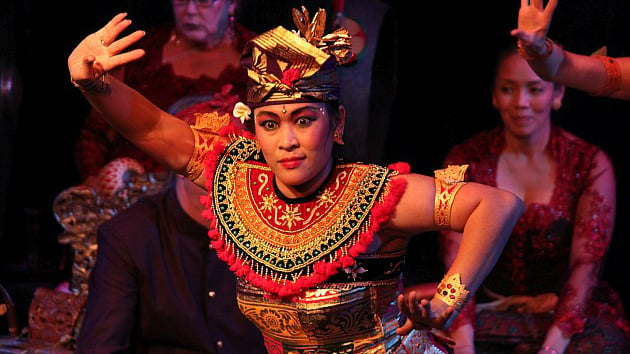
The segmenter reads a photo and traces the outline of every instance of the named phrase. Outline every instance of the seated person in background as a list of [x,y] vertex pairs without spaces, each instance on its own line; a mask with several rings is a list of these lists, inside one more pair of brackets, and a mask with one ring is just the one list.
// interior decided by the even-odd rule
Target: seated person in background
[[[476,323],[474,303],[470,303],[450,329],[452,335],[457,342],[456,353],[474,353],[473,335],[477,341],[477,351],[483,352],[480,342],[488,343],[510,353],[515,346],[518,352],[561,353],[629,353],[630,328],[616,292],[601,281],[600,275],[605,255],[613,233],[616,202],[616,182],[613,167],[607,154],[599,148],[566,131],[551,121],[551,112],[561,107],[565,87],[539,79],[514,47],[506,50],[498,57],[492,99],[493,104],[500,114],[503,125],[477,135],[453,147],[445,158],[445,164],[470,163],[466,179],[512,191],[526,202],[526,210],[517,223],[499,260],[476,295]],[[447,231],[443,239],[445,264],[449,265],[455,256],[461,240],[461,234]]]
[[[252,33],[238,24],[234,19],[234,14],[240,4],[235,0],[197,1],[171,0],[174,22],[160,25],[149,31],[139,46],[145,50],[146,56],[116,71],[115,75],[149,99],[162,109],[175,114],[197,103],[206,101],[207,110],[214,109],[224,112],[231,112],[234,104],[244,95],[247,75],[240,65],[240,54],[245,41],[253,37]],[[108,162],[119,157],[130,157],[140,162],[146,172],[160,171],[164,168],[131,144],[108,125],[96,111],[92,110],[88,115],[81,130],[76,149],[76,159],[78,171],[83,182],[94,187],[99,170]]]
[[101,225],[98,231],[98,254],[96,264],[91,274],[87,307],[77,342],[77,353],[143,352],[196,353],[248,353],[257,354],[265,352],[261,334],[239,311],[235,298],[236,280],[226,264],[218,259],[215,252],[209,248],[206,223],[201,217],[202,206],[199,202],[203,189],[178,176],[159,194],[145,198]]
[[530,66],[541,78],[595,95],[627,100],[630,100],[630,57],[620,57],[616,58],[599,55],[586,56],[564,50],[547,37],[551,22],[558,0],[550,0],[547,5],[543,7],[543,0],[533,0],[531,1],[522,1],[518,16],[518,28],[511,31],[512,36],[518,38],[522,56],[526,58]]

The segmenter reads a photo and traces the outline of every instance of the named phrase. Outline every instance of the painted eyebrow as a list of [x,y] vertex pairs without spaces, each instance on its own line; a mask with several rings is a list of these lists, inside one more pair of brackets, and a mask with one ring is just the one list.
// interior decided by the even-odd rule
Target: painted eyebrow
[[[292,112],[291,115],[293,116],[301,114],[304,111],[311,110],[315,110],[317,111],[321,108],[318,106],[305,106],[303,107],[298,109]],[[257,117],[263,115],[270,115],[275,117],[279,116],[275,113],[271,111],[266,111],[264,110],[259,112],[256,116]]]

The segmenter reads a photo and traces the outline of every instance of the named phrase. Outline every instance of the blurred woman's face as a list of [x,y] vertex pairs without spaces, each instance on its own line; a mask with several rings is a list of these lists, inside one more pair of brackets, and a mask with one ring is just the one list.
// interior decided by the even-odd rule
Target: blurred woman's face
[[515,52],[504,58],[498,65],[493,94],[493,104],[499,112],[507,132],[519,137],[527,137],[549,126],[551,112],[555,101],[560,105],[564,90],[555,86],[551,83],[543,80],[532,70],[526,61]]
[[229,25],[230,17],[234,10],[235,4],[233,0],[172,0],[173,10],[177,32],[191,42],[212,47],[221,42]]
[[316,191],[325,181],[333,166],[333,133],[336,126],[343,123],[345,112],[341,105],[338,117],[330,117],[323,103],[294,103],[290,104],[277,104],[260,107],[254,110],[256,137],[266,161],[274,173],[277,186],[284,195],[291,198],[306,196]]

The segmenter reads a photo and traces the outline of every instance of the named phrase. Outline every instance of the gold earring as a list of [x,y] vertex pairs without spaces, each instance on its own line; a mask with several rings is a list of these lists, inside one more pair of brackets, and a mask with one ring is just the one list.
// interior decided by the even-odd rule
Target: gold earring
[[342,138],[343,133],[342,132],[340,129],[336,129],[334,133],[334,142],[340,145],[344,145],[344,142]]

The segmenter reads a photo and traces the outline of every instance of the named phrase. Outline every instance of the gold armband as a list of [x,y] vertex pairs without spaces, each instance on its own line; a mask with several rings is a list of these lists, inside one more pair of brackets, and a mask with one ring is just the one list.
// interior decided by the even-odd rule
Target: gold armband
[[591,94],[591,95],[596,96],[608,96],[616,91],[620,88],[622,80],[622,75],[620,65],[616,59],[608,56],[594,55],[600,59],[605,68],[606,72],[606,80],[604,86],[598,91]]
[[458,311],[461,311],[464,307],[470,295],[470,291],[461,282],[461,277],[460,273],[456,273],[449,276],[445,276],[439,284],[435,296],[437,298],[444,302]]
[[451,207],[456,194],[461,187],[465,184],[464,179],[465,172],[469,165],[449,165],[447,168],[434,171],[435,175],[435,182],[436,188],[434,212],[434,222],[437,226],[450,228]]
[[214,143],[219,137],[217,133],[221,128],[230,122],[230,115],[226,113],[220,116],[217,112],[212,112],[208,113],[195,113],[196,123],[190,127],[194,137],[194,151],[182,175],[192,181],[198,179],[205,167],[205,159],[207,152],[211,150]]

